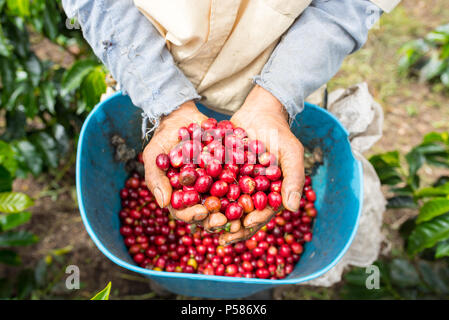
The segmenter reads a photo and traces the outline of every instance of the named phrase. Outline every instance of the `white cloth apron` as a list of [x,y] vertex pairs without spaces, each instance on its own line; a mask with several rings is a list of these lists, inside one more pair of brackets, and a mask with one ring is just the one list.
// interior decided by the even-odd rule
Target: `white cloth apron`
[[[195,86],[199,94],[203,96],[202,102],[213,109],[230,114],[236,111],[241,105],[252,87],[252,78],[259,74],[279,40],[295,20],[310,4],[312,0],[176,0],[161,1],[157,0],[134,0],[135,4],[144,15],[149,19],[166,40],[167,46],[171,52],[178,66]],[[385,11],[391,10],[400,0],[371,0]]]

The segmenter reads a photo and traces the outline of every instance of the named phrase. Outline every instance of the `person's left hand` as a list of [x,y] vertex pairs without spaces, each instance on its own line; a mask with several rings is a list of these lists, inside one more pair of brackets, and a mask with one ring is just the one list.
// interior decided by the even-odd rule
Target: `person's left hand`
[[[263,142],[270,153],[274,154],[277,158],[283,174],[283,179],[281,191],[284,208],[291,211],[296,211],[299,209],[302,190],[304,182],[303,146],[291,131],[288,122],[288,116],[284,108],[279,101],[273,95],[263,88],[259,86],[255,86],[246,99],[243,105],[233,116],[231,120],[235,127],[240,127],[245,129],[250,139],[257,139]],[[247,214],[243,221],[243,227],[238,231],[234,233],[228,232],[223,233],[220,237],[220,243],[224,245],[247,239],[253,235],[271,219],[275,213],[271,207],[267,206],[263,211],[256,210]]]

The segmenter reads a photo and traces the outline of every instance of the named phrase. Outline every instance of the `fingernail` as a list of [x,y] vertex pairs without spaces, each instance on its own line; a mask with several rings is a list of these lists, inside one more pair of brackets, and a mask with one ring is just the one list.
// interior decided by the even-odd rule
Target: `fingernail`
[[164,197],[162,191],[161,192],[160,188],[156,187],[154,191],[154,195],[159,206],[162,207],[164,206]]
[[301,196],[301,193],[296,191],[293,191],[289,193],[287,203],[289,208],[288,209],[292,211],[297,211],[299,208]]

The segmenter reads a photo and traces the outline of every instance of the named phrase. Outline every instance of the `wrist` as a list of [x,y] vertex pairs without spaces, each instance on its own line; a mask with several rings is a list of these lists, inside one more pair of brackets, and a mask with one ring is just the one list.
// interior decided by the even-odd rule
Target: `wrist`
[[191,100],[186,102],[179,106],[179,107],[169,114],[161,118],[161,123],[168,122],[178,119],[187,119],[185,120],[191,119],[195,119],[197,114],[199,113],[198,109],[196,107],[195,103]]
[[286,121],[288,120],[288,114],[286,110],[280,101],[267,90],[260,86],[256,85],[251,91],[247,97],[241,109],[248,111],[253,110],[259,113],[261,112],[267,114],[268,112],[272,116],[280,117]]

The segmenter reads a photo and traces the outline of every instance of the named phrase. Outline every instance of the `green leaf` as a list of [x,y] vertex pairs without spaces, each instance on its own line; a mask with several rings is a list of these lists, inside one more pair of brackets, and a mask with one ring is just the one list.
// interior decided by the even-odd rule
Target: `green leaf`
[[449,240],[446,240],[439,243],[438,244],[436,249],[435,258],[449,257]]
[[30,15],[30,0],[7,0],[7,6],[9,10],[10,10],[12,15],[16,15],[22,17],[26,17]]
[[424,143],[414,148],[414,150],[418,151],[420,153],[425,156],[427,155],[440,154],[442,155],[447,153],[447,147],[441,144],[442,143],[438,143],[434,142],[436,143]]
[[31,217],[31,213],[29,212],[18,212],[20,213],[0,214],[0,230],[3,231],[7,231],[17,227],[29,221]]
[[4,92],[4,96],[7,95],[9,96],[10,92],[14,89],[15,83],[15,78],[16,64],[14,60],[0,57],[0,73]]
[[70,148],[70,139],[63,125],[56,123],[52,128],[52,133],[55,140],[57,144],[59,153],[62,155],[66,155]]
[[441,60],[438,53],[434,52],[431,57],[430,59],[422,69],[421,68],[420,75],[420,80],[422,81],[427,80],[427,81],[431,80],[437,76],[441,75],[441,74],[445,69],[447,65],[446,61],[445,60]]
[[432,31],[426,36],[426,40],[432,43],[439,45],[449,42],[449,34],[448,29],[449,29],[448,25],[443,25],[436,28],[436,29]]
[[436,217],[444,214],[448,212],[449,212],[449,199],[445,198],[435,198],[431,200],[423,204],[424,205],[420,208],[420,212],[417,218],[416,223],[419,224],[423,222],[428,221]]
[[390,264],[389,269],[390,267],[390,277],[392,282],[396,285],[403,287],[410,287],[418,285],[420,283],[420,279],[418,273],[415,268],[408,260],[402,259],[394,259]]
[[417,148],[413,148],[409,153],[407,153],[405,157],[409,167],[409,177],[408,177],[411,183],[414,183],[411,185],[415,188],[420,187],[414,182],[417,181],[415,175],[416,177],[417,172],[424,163],[425,159],[422,153]]
[[11,111],[15,108],[14,107],[18,105],[26,92],[27,92],[28,87],[26,83],[22,82],[16,86],[14,90],[9,97],[5,107],[6,110]]
[[58,147],[56,141],[48,133],[44,132],[38,132],[33,138],[34,143],[43,154],[47,164],[52,168],[57,168],[59,164],[59,156]]
[[0,247],[20,246],[24,246],[33,244],[37,242],[38,242],[38,237],[35,235],[26,231],[22,230],[18,231],[9,231],[4,233],[0,233]]
[[26,69],[28,73],[29,79],[30,79],[33,86],[36,87],[39,85],[40,80],[42,72],[42,66],[40,61],[35,54],[31,54],[25,64]]
[[436,187],[443,185],[447,183],[449,183],[449,176],[441,176],[432,184],[435,188]]
[[21,264],[21,259],[19,255],[15,252],[11,250],[0,250],[0,263],[6,264],[8,265],[17,266]]
[[4,166],[0,165],[0,192],[2,192],[11,191],[12,187],[12,183],[13,181],[12,177],[10,173]]
[[381,169],[377,170],[376,168],[376,171],[382,184],[389,185],[395,185],[401,182],[402,182],[402,178],[398,171],[392,168],[384,168],[386,169]]
[[408,185],[407,185],[403,187],[393,187],[389,190],[394,193],[395,196],[413,196],[414,194],[413,189]]
[[56,92],[55,85],[51,82],[43,82],[41,85],[41,95],[42,103],[47,111],[54,115],[55,112]]
[[387,207],[392,209],[403,208],[413,208],[411,209],[417,208],[417,205],[411,196],[395,196],[393,197],[388,199],[387,202]]
[[2,136],[1,139],[8,141],[24,138],[25,134],[26,120],[26,116],[24,107],[20,105],[16,107],[13,111],[6,112],[6,121],[7,123],[6,130]]
[[446,154],[443,156],[436,154],[432,155],[428,155],[426,156],[426,160],[427,164],[433,166],[438,167],[449,168],[449,155],[446,155]]
[[15,146],[19,154],[18,159],[20,164],[21,162],[26,168],[30,170],[32,174],[36,176],[42,172],[43,164],[43,160],[41,155],[33,144],[25,140],[23,140],[18,142]]
[[24,299],[30,296],[32,292],[35,287],[34,275],[33,270],[29,269],[25,269],[20,272],[20,273],[17,280],[17,297],[20,301],[20,299]]
[[425,56],[425,53],[430,49],[426,42],[421,39],[412,41],[408,42],[400,48],[399,53],[402,55],[400,59],[398,67],[400,72],[404,73],[414,66],[419,61]]
[[20,18],[15,18],[17,19],[10,20],[11,23],[4,25],[4,31],[8,33],[8,37],[14,49],[14,52],[23,60],[27,59],[30,52],[30,46],[29,35],[26,27],[25,20]]
[[379,163],[379,166],[384,166],[399,167],[400,165],[399,151],[392,151],[391,152],[387,152],[382,154],[378,154],[371,157],[370,157],[369,161],[374,165]]
[[0,212],[10,213],[14,213],[22,211],[28,208],[34,204],[34,201],[27,195],[23,193],[13,192],[4,192],[0,194]]
[[62,91],[61,93],[63,96],[76,89],[80,87],[84,79],[98,64],[96,61],[90,60],[81,60],[74,63],[73,66],[64,73],[62,81]]
[[449,145],[449,133],[447,132],[437,133],[439,132],[433,132],[426,134],[423,139],[423,144],[427,144],[437,142],[441,142]]
[[15,158],[14,150],[13,149],[9,144],[5,142],[0,140],[0,165],[1,165],[10,172],[11,175],[14,175],[18,165],[17,161]]
[[389,152],[372,156],[369,160],[374,167],[380,179],[382,184],[394,185],[402,181],[402,177],[397,170],[400,166],[399,154],[396,150],[391,152]]
[[51,254],[55,256],[60,256],[65,255],[69,253],[73,250],[73,246],[71,245],[69,245],[61,248],[57,248],[50,251]]
[[12,47],[8,38],[4,34],[2,26],[0,24],[0,55],[5,57],[8,58],[11,56]]
[[45,9],[42,13],[43,27],[45,35],[47,35],[50,40],[55,41],[58,35],[59,35],[58,26],[60,22],[60,15],[53,1],[46,1],[45,5],[46,5]]
[[46,284],[45,283],[47,279],[47,274],[48,268],[47,257],[44,257],[39,260],[34,269],[34,277],[35,281],[38,286],[42,286]]
[[109,282],[107,286],[101,291],[96,294],[91,300],[109,300],[109,298],[111,287],[111,282]]
[[440,196],[443,197],[449,195],[449,182],[445,183],[436,187],[426,187],[419,190],[415,193],[415,196],[420,198],[425,197],[436,197]]
[[425,284],[429,287],[432,292],[447,294],[449,293],[449,272],[445,263],[430,262],[422,260],[418,260],[417,265],[419,271]]
[[437,243],[446,239],[449,238],[449,214],[444,214],[446,215],[439,216],[430,221],[419,224],[412,232],[408,240],[408,245],[407,250],[410,255],[414,255],[419,252],[427,248],[431,248]]
[[37,115],[39,111],[38,104],[38,100],[35,93],[35,88],[31,84],[27,83],[26,90],[22,97],[22,101],[20,102],[25,108],[26,114],[28,118],[32,119]]
[[81,85],[81,93],[88,111],[92,110],[95,105],[99,102],[102,94],[105,93],[106,89],[105,77],[106,75],[102,68],[103,67],[97,67],[91,71],[85,78]]

